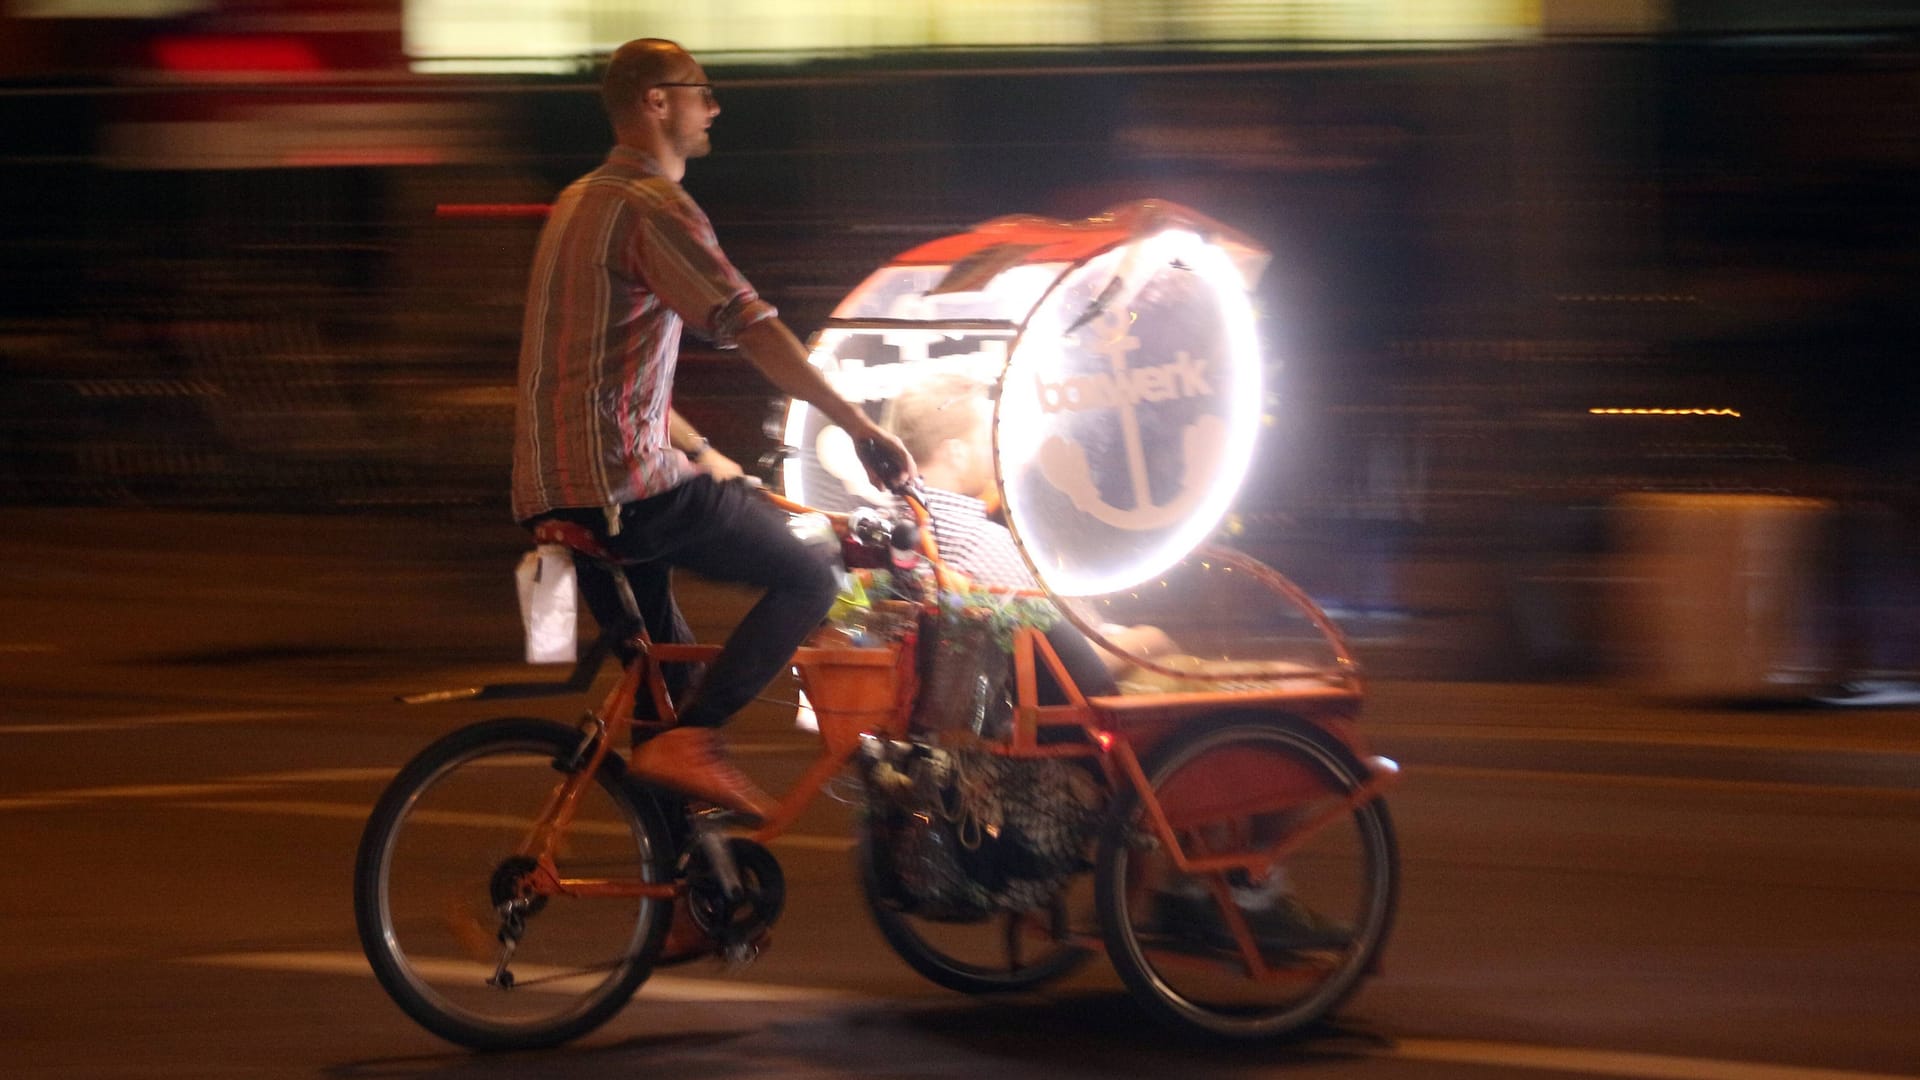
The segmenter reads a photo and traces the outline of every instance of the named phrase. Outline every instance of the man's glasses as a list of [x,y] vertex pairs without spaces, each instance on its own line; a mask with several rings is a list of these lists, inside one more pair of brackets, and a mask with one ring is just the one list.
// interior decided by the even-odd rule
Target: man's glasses
[[700,90],[703,100],[710,104],[714,102],[715,98],[711,82],[662,82],[654,84],[651,88],[696,88]]

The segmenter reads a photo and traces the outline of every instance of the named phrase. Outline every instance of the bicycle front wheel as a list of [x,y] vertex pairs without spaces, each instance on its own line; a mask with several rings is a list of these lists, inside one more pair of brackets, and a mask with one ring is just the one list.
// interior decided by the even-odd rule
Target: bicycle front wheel
[[[1150,789],[1188,860],[1211,855],[1252,860],[1256,869],[1185,873],[1160,839],[1145,800],[1131,788],[1120,797],[1101,844],[1095,885],[1109,956],[1136,999],[1159,1019],[1176,1027],[1242,1040],[1294,1035],[1326,1016],[1352,993],[1373,963],[1390,928],[1397,894],[1397,848],[1386,806],[1377,798],[1353,801],[1365,781],[1362,767],[1325,737],[1271,718],[1226,718],[1176,738],[1144,767]],[[1282,852],[1278,859],[1258,860],[1262,852]]]
[[620,887],[668,881],[672,867],[664,823],[650,799],[630,785],[619,762],[610,758],[593,777],[577,777],[582,733],[548,721],[512,718],[466,727],[435,742],[404,767],[377,804],[363,834],[356,865],[355,908],[361,943],[380,983],[408,1016],[443,1038],[477,1050],[531,1048],[558,1044],[591,1031],[619,1011],[650,973],[671,917],[667,902],[643,897],[530,895],[525,885],[534,863],[527,846],[565,783],[581,780],[573,820],[552,853],[560,876]]

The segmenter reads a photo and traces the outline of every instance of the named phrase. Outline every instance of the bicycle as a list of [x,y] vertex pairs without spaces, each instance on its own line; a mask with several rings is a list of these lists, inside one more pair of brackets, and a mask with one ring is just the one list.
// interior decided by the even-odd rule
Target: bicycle
[[[590,1032],[620,1011],[656,966],[704,955],[750,961],[787,902],[779,862],[766,847],[850,764],[865,805],[855,857],[863,896],[886,941],[916,972],[949,989],[976,994],[1035,988],[1061,978],[1103,950],[1141,1006],[1173,1026],[1241,1040],[1298,1034],[1339,1006],[1374,968],[1392,923],[1398,883],[1396,840],[1382,796],[1399,768],[1368,752],[1352,722],[1364,690],[1340,633],[1314,603],[1278,573],[1234,552],[1205,550],[1204,558],[1295,606],[1324,638],[1336,661],[1329,670],[1285,673],[1232,688],[1086,697],[1037,628],[1019,625],[1012,634],[1012,711],[1005,732],[915,730],[920,650],[941,610],[936,600],[881,609],[888,625],[865,643],[803,646],[792,663],[817,717],[822,750],[766,823],[741,836],[728,818],[633,781],[618,750],[633,734],[675,722],[663,665],[709,661],[718,647],[650,642],[618,564],[580,527],[548,522],[537,538],[564,544],[613,583],[629,621],[605,629],[569,680],[413,696],[417,702],[584,691],[609,654],[623,654],[619,682],[575,727],[522,716],[466,726],[434,742],[404,766],[375,806],[359,845],[354,890],[358,935],[379,982],[408,1016],[445,1039],[478,1050],[553,1046]],[[983,811],[952,803],[968,793],[961,773],[1039,767],[1065,762],[1091,800],[1056,850],[1072,856],[981,910],[931,894],[925,880],[968,870],[1013,881],[1003,866],[979,871]],[[1076,925],[1062,881],[1093,874],[1096,925]],[[985,936],[984,962],[948,942],[949,926]],[[1064,692],[1064,703],[1041,704],[1037,676],[1044,667]],[[642,694],[656,720],[633,719]],[[1263,890],[1279,902],[1262,908],[1247,898]],[[1141,661],[1173,680],[1192,675]]]

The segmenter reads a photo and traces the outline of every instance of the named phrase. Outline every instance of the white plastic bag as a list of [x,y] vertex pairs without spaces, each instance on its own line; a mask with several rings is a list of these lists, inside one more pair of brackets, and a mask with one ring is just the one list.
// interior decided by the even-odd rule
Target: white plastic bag
[[522,557],[516,572],[519,600],[526,637],[526,660],[529,664],[574,662],[576,658],[577,591],[574,564],[569,549],[560,544],[542,544]]

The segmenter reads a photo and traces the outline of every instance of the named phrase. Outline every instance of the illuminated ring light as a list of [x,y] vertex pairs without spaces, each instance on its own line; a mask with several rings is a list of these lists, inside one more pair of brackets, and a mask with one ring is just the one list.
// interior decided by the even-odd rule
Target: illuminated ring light
[[[799,398],[791,398],[788,405],[782,439],[784,445],[798,451],[804,451],[812,408]],[[808,504],[805,474],[805,452],[795,452],[781,463],[781,488],[786,497],[796,502]],[[834,351],[850,333],[840,330],[824,330],[817,335],[809,355],[809,362],[818,369],[831,370]]]
[[[907,363],[889,362],[847,370],[836,358],[836,351],[849,340],[873,333],[869,330],[829,327],[816,334],[808,360],[842,396],[879,421],[886,406],[904,387],[932,372],[953,372],[990,386],[1001,375],[1014,328],[966,332],[942,329],[931,321],[924,328],[905,325],[889,330],[892,335],[919,334],[930,342],[972,341],[998,350],[995,354]],[[870,485],[854,451],[851,438],[800,398],[788,401],[782,431],[782,443],[793,451],[781,464],[781,491],[794,501],[828,510],[846,510],[858,505],[890,507],[892,497]],[[1049,284],[1061,268],[1054,266],[1045,280]]]
[[[1228,510],[1249,469],[1264,407],[1261,353],[1246,281],[1225,251],[1192,231],[1173,229],[1138,240],[1140,250],[1129,254],[1124,246],[1097,257],[1062,276],[1043,299],[1013,347],[1000,386],[994,424],[994,462],[1012,532],[1035,577],[1060,596],[1094,596],[1118,591],[1149,580],[1171,567],[1212,533]],[[1020,484],[1013,482],[1039,451],[1038,433],[1043,427],[1037,394],[1016,392],[1016,382],[1042,378],[1062,362],[1058,346],[1079,306],[1067,301],[1067,285],[1100,275],[1110,260],[1118,262],[1132,256],[1151,269],[1147,282],[1176,262],[1200,276],[1219,312],[1226,351],[1225,387],[1215,396],[1225,404],[1225,431],[1216,468],[1184,517],[1143,549],[1110,566],[1083,567],[1048,542],[1048,523],[1027,517],[1040,511],[1023,503]]]

